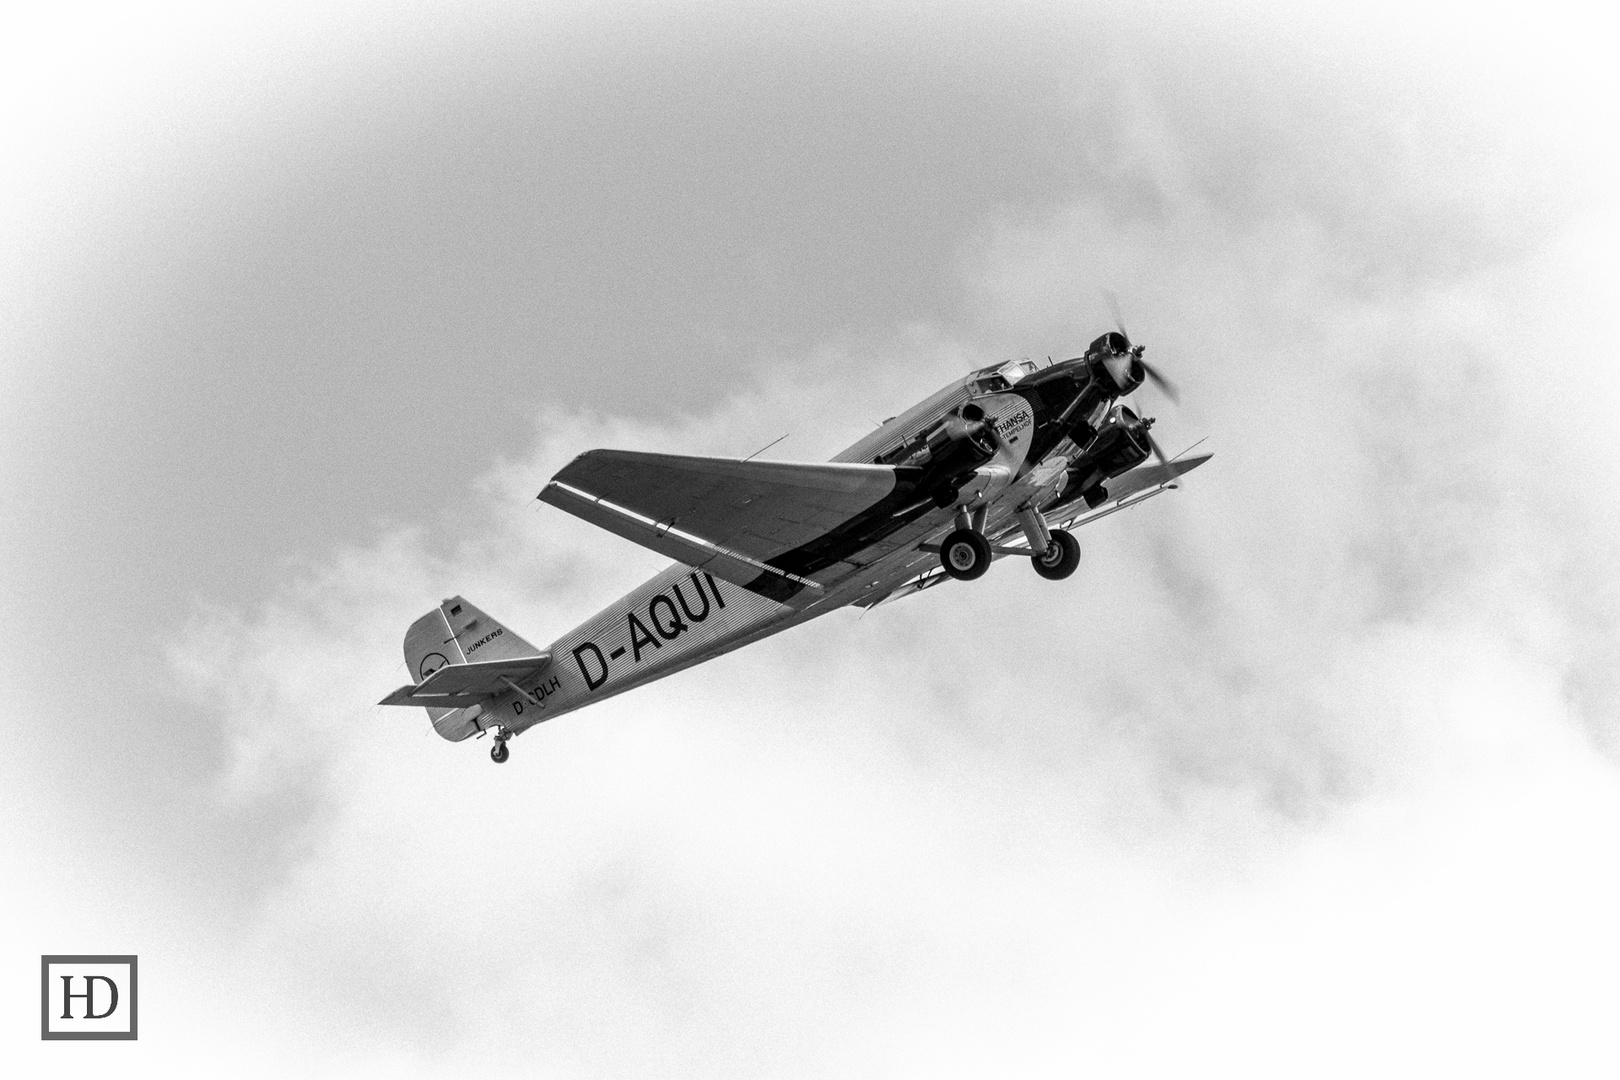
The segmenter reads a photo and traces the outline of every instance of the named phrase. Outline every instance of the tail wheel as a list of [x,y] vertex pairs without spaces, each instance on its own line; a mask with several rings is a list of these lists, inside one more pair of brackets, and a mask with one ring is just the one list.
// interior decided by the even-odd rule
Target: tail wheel
[[510,756],[510,752],[504,739],[497,739],[491,749],[490,755],[493,761],[498,764],[506,762]]
[[960,580],[972,580],[982,576],[987,570],[992,560],[992,554],[988,540],[980,533],[971,529],[958,529],[947,536],[941,545],[940,552],[941,564],[948,574]]
[[1032,563],[1037,573],[1044,578],[1051,580],[1060,580],[1071,576],[1079,565],[1081,554],[1080,544],[1068,531],[1054,529],[1050,534],[1050,541],[1044,553],[1032,556]]

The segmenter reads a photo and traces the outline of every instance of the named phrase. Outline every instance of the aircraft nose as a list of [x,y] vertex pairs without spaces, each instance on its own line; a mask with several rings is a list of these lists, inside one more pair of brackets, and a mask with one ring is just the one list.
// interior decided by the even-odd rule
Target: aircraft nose
[[1103,365],[1121,391],[1127,392],[1140,384],[1139,360],[1128,353],[1109,357],[1103,361]]

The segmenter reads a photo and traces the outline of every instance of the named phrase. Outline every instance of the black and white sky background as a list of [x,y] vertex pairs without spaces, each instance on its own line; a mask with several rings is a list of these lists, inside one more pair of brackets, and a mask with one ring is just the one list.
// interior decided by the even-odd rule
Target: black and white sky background
[[[9,1062],[181,1075],[644,1076],[1613,1075],[1620,938],[1620,548],[1615,35],[1597,9],[1552,5],[295,4],[17,7],[0,26],[0,564],[6,751],[0,755],[0,1014]],[[1103,285],[1184,394],[1157,431],[1175,449],[1208,435],[1217,455],[1182,491],[1086,531],[1082,572],[1056,587],[1016,565],[864,616],[845,612],[527,734],[498,771],[478,745],[445,745],[420,715],[370,704],[400,682],[404,626],[456,591],[544,643],[663,565],[663,560],[531,501],[552,470],[597,445],[743,456],[787,431],[772,457],[820,460],[966,368],[1020,356],[1072,356],[1107,325]],[[143,1035],[137,1044],[40,1044],[36,960],[44,952],[138,952]]]

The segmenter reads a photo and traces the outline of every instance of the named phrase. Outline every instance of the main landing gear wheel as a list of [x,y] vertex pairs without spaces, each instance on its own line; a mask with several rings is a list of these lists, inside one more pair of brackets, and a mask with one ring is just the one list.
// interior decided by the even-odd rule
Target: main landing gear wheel
[[510,756],[510,752],[505,739],[497,737],[491,749],[490,755],[493,761],[498,764],[506,762]]
[[1079,565],[1081,554],[1080,544],[1068,531],[1054,529],[1050,534],[1050,541],[1045,552],[1031,557],[1034,568],[1039,575],[1050,580],[1060,580],[1072,575]]
[[982,576],[987,570],[992,560],[990,544],[983,534],[971,529],[958,529],[947,536],[941,545],[940,552],[941,564],[948,574],[960,580],[972,580]]

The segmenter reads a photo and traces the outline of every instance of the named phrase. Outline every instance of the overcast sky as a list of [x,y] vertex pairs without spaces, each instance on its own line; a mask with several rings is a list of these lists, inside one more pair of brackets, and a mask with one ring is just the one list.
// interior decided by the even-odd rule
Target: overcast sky
[[[0,994],[8,1061],[173,1074],[672,1076],[1614,1074],[1620,957],[1620,475],[1614,456],[1620,167],[1611,27],[1578,7],[1235,5],[354,5],[13,10],[0,32],[0,561],[8,751],[0,757]],[[1099,288],[1119,294],[1133,335],[1182,386],[1181,409],[1144,397],[1174,450],[1207,436],[1217,456],[1178,492],[1084,530],[1081,572],[1056,585],[1015,564],[871,613],[845,612],[525,734],[498,770],[481,744],[444,744],[420,713],[371,705],[405,678],[399,642],[412,619],[459,592],[542,645],[662,567],[664,560],[532,500],[557,467],[593,446],[729,455],[821,460],[967,368],[1022,356],[1073,356],[1109,325]],[[40,1044],[36,957],[49,952],[141,955],[139,1043]]]

